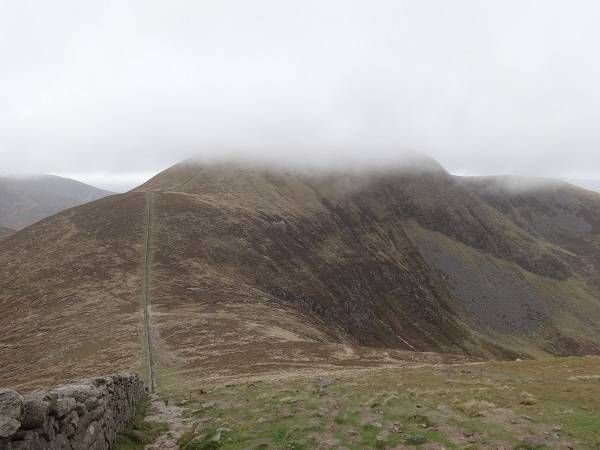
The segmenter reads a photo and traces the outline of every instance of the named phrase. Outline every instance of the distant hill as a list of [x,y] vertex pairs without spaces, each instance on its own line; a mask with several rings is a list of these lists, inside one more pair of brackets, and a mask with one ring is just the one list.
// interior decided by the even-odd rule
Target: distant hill
[[47,217],[69,208],[110,195],[111,193],[68,178],[48,175],[40,175],[38,176],[0,176],[0,226],[13,229],[20,229]]
[[135,190],[70,209],[19,232],[0,244],[0,317],[6,318],[0,337],[0,379],[4,385],[31,386],[118,370],[154,367],[158,382],[173,382],[175,373],[184,379],[221,380],[243,374],[263,374],[278,370],[309,371],[316,366],[368,367],[394,359],[399,351],[431,351],[494,358],[521,358],[552,355],[600,354],[600,195],[559,181],[510,177],[455,177],[429,160],[422,165],[356,172],[307,173],[230,164],[216,165],[180,164],[168,169]]
[[0,240],[5,238],[9,236],[15,232],[16,231],[9,228],[1,227],[0,225]]
[[589,190],[600,192],[600,179],[564,179],[567,181],[573,184]]

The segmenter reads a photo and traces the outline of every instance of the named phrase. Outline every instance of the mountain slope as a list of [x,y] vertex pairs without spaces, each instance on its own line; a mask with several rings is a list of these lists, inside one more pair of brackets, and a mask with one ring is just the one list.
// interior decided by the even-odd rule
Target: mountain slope
[[9,236],[14,233],[14,230],[10,229],[11,228],[1,227],[0,225],[0,239],[3,239]]
[[110,195],[112,193],[66,178],[46,175],[38,176],[16,177],[0,177],[0,226],[16,229],[22,228],[61,211],[91,201]]
[[[0,336],[1,380],[27,386],[63,376],[86,376],[98,370],[133,368],[148,373],[148,359],[154,360],[153,373],[160,383],[168,383],[173,372],[188,378],[218,379],[290,369],[307,372],[316,366],[368,366],[395,363],[414,356],[405,351],[433,351],[497,357],[600,353],[600,301],[599,293],[600,196],[565,184],[514,189],[505,180],[456,178],[428,161],[420,167],[396,168],[380,171],[309,174],[228,164],[213,166],[179,163],[130,193],[113,196],[67,211],[22,231],[0,245],[0,311],[5,319]],[[148,304],[148,327],[144,321],[145,300]]]

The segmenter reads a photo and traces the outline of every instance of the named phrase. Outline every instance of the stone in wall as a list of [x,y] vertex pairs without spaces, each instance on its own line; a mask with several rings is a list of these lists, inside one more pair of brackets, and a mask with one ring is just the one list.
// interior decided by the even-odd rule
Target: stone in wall
[[117,436],[134,417],[137,404],[146,394],[143,383],[136,374],[124,373],[67,384],[47,391],[36,391],[23,396],[11,389],[0,389],[0,450],[36,450],[40,449],[63,450],[108,450],[114,448]]

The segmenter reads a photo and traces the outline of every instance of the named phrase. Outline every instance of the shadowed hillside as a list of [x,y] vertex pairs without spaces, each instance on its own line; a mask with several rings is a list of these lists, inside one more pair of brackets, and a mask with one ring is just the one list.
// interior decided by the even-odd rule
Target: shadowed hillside
[[16,177],[0,177],[0,226],[16,229],[20,229],[47,217],[69,208],[110,195],[112,193],[67,178],[45,175],[38,176]]
[[284,371],[309,372],[316,367],[342,368],[401,365],[408,360],[435,360],[440,356],[410,352],[437,352],[496,358],[595,353],[600,351],[599,249],[600,241],[600,196],[565,184],[512,186],[503,179],[468,179],[451,176],[435,163],[428,161],[421,165],[360,173],[344,172],[312,174],[229,164],[205,166],[190,163],[175,165],[132,192],[103,199],[56,215],[20,232],[0,245],[0,310],[4,321],[0,337],[0,357],[7,362],[0,370],[2,383],[32,386],[50,380],[90,375],[98,370],[137,369],[165,384],[174,373],[186,380],[202,375],[204,380],[255,376]]

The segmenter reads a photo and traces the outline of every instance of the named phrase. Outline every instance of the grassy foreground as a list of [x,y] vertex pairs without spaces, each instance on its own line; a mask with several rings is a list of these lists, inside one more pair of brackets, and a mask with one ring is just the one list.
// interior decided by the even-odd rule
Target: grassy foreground
[[600,448],[600,358],[585,357],[524,361],[421,366],[412,368],[347,371],[279,381],[275,379],[221,386],[199,386],[194,390],[179,391],[176,383],[164,385],[162,393],[182,405],[193,426],[179,441],[182,449],[241,449],[250,448],[305,449],[425,448],[430,449],[489,449]]

